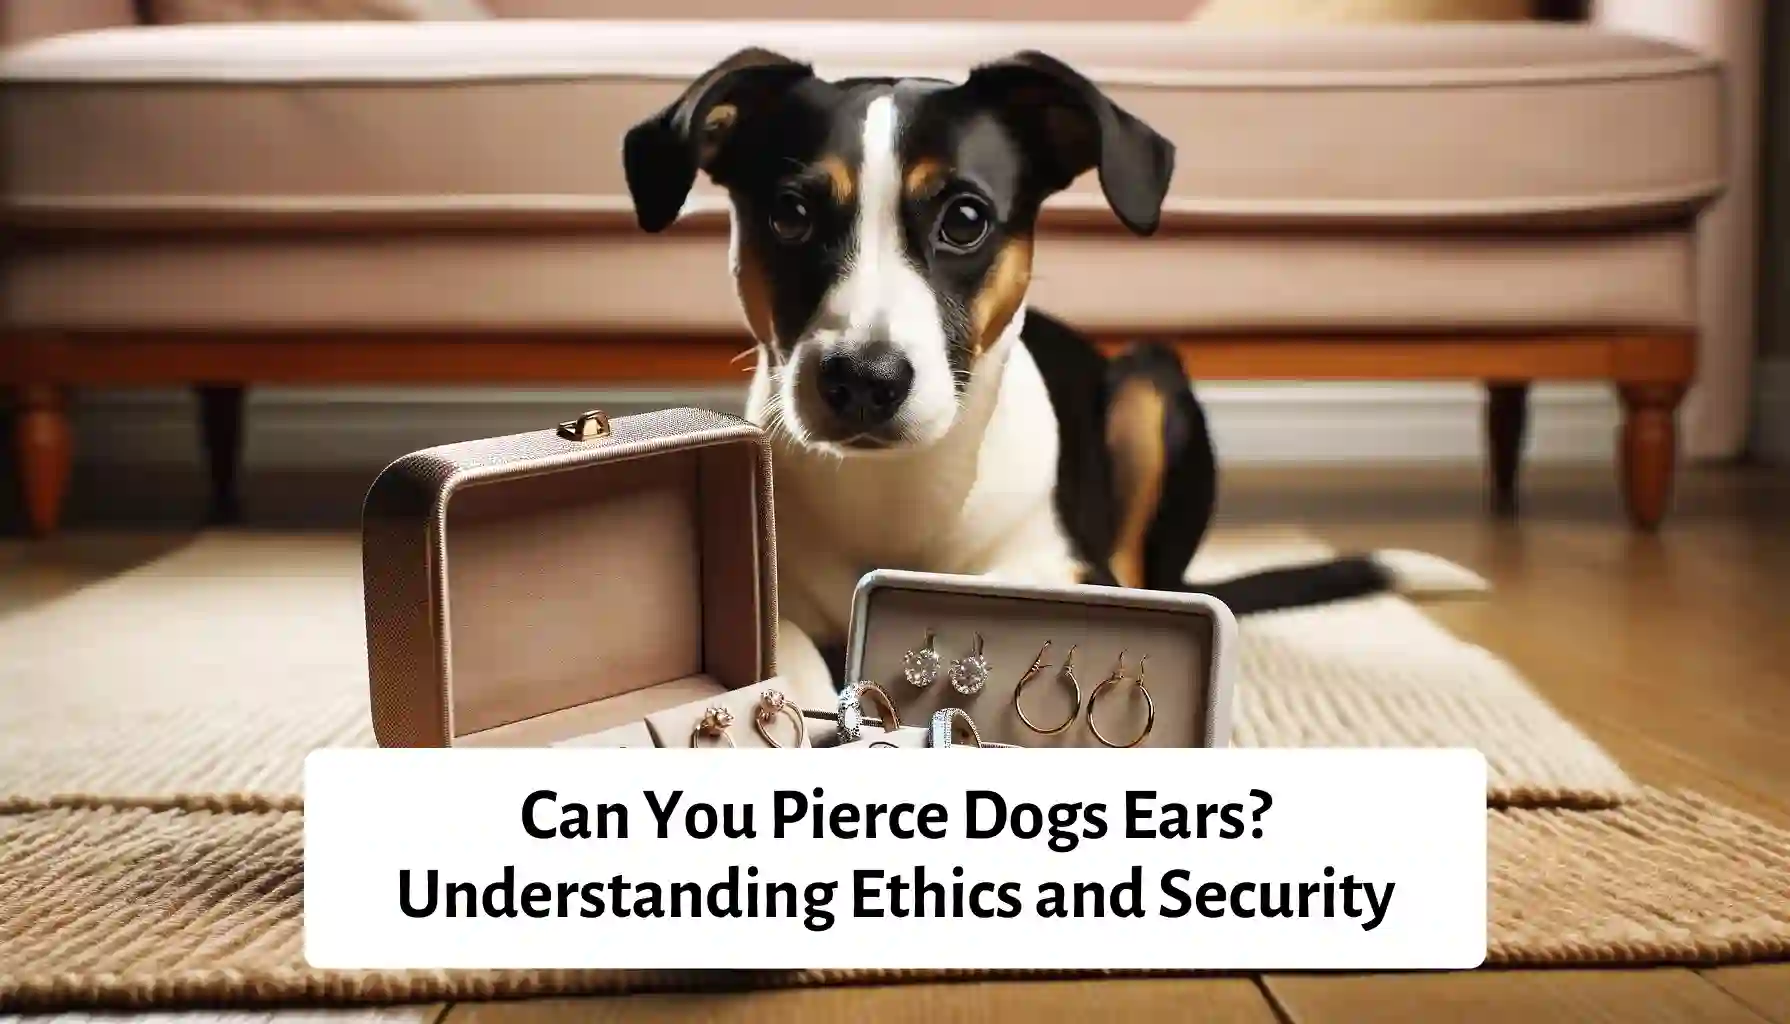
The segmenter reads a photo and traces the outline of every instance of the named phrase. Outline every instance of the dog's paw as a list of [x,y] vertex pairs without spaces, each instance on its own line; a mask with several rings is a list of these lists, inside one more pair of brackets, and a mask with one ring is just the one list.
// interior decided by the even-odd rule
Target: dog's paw
[[1392,592],[1408,597],[1451,596],[1488,592],[1491,588],[1489,582],[1469,569],[1430,553],[1403,549],[1382,549],[1372,553],[1369,558],[1386,574]]

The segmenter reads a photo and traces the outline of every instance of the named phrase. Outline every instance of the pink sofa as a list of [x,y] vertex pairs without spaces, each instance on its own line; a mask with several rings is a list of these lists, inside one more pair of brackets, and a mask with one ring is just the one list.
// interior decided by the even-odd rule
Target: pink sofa
[[182,384],[199,386],[219,517],[231,516],[243,388],[259,384],[744,382],[736,355],[748,345],[726,271],[723,198],[703,189],[671,232],[648,237],[634,225],[617,153],[624,127],[667,101],[706,64],[749,42],[813,60],[824,74],[890,70],[952,74],[973,61],[1029,46],[1075,63],[1176,143],[1181,154],[1161,232],[1146,241],[1125,235],[1087,180],[1047,211],[1033,299],[1115,345],[1145,335],[1176,342],[1197,379],[1466,379],[1485,382],[1493,503],[1513,511],[1529,381],[1570,379],[1611,381],[1624,401],[1621,482],[1634,523],[1652,529],[1669,506],[1677,405],[1694,373],[1696,217],[1723,185],[1721,68],[1698,54],[1585,26],[1520,23],[1226,33],[1185,23],[1171,0],[1100,5],[1101,22],[993,20],[1023,11],[1071,19],[1084,5],[984,7],[990,18],[946,20],[960,5],[927,0],[903,23],[767,20],[830,13],[818,0],[772,0],[773,10],[724,6],[738,21],[633,21],[720,14],[722,0],[496,0],[500,14],[599,14],[593,19],[141,27],[126,0],[9,0],[1,27],[16,45],[0,57],[0,212],[15,240],[3,257],[0,386],[14,389],[21,488],[35,530],[55,529],[74,442],[65,409],[71,387]]

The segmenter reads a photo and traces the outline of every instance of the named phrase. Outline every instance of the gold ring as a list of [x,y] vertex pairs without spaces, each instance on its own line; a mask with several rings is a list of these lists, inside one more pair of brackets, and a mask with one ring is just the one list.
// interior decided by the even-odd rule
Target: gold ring
[[1072,645],[1060,675],[1073,689],[1075,703],[1070,715],[1056,727],[1047,729],[1035,725],[1025,713],[1021,704],[1022,691],[1049,665],[1042,660],[1051,645],[1050,641],[1046,641],[1031,666],[1022,677],[1015,689],[1012,700],[1015,711],[1025,727],[1036,733],[1047,736],[1060,734],[1070,728],[1079,716],[1082,709],[1082,694],[1073,669],[1073,658],[1076,648]]
[[754,728],[771,747],[782,748],[782,744],[770,734],[769,727],[780,714],[794,721],[796,733],[795,747],[804,747],[808,745],[807,731],[804,717],[792,701],[780,691],[767,689],[762,694],[754,714]]
[[690,739],[690,747],[697,747],[699,739],[705,737],[725,740],[727,747],[737,747],[729,732],[734,722],[734,715],[728,708],[718,705],[707,708],[693,729]]
[[936,710],[931,721],[930,746],[941,749],[957,746],[958,728],[960,722],[969,745],[978,748],[982,745],[978,729],[969,715],[959,708],[949,707]]
[[874,682],[860,681],[842,690],[839,697],[838,720],[840,742],[854,742],[861,738],[864,721],[863,704],[866,698],[879,705],[882,713],[880,718],[884,731],[890,733],[896,732],[901,726],[899,714],[887,692]]
[[1126,744],[1114,743],[1101,733],[1095,721],[1095,704],[1105,691],[1124,680],[1124,652],[1121,652],[1117,668],[1095,688],[1088,701],[1088,718],[1089,728],[1098,742],[1107,747],[1119,749],[1135,747],[1145,739],[1153,729],[1155,714],[1153,700],[1144,683],[1144,677],[1147,655],[1140,659],[1139,667],[1135,682],[1138,690],[1144,698],[1147,710],[1147,720],[1142,730]]

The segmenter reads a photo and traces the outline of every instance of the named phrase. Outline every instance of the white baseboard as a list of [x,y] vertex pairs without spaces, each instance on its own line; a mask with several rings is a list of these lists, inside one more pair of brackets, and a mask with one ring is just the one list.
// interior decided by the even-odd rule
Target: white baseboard
[[1778,357],[1760,361],[1756,367],[1755,414],[1752,444],[1753,453],[1761,460],[1773,465],[1790,465],[1790,357]]
[[[673,405],[692,405],[738,413],[744,397],[740,389],[631,391],[505,390],[271,389],[251,392],[244,459],[251,469],[374,469],[405,453],[436,444],[548,427],[587,408],[600,407],[614,414]],[[1470,384],[1214,384],[1199,387],[1225,464],[1464,462],[1483,458],[1483,390]],[[193,399],[183,391],[114,391],[82,394],[75,416],[80,460],[98,465],[195,463],[199,452]],[[1609,387],[1586,385],[1537,386],[1531,394],[1527,459],[1536,462],[1577,462],[1611,459],[1619,413]]]

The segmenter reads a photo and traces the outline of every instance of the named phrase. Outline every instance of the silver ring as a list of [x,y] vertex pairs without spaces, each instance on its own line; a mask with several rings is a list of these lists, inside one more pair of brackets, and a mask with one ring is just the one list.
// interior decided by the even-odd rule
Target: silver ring
[[839,694],[837,719],[839,743],[854,743],[862,737],[865,720],[862,704],[864,696],[869,695],[875,703],[880,705],[881,721],[885,732],[893,733],[899,729],[901,724],[892,700],[882,688],[873,682],[861,681],[844,688]]
[[979,732],[970,716],[960,709],[952,707],[937,710],[931,719],[929,745],[934,748],[943,749],[955,746],[958,724],[961,723],[969,745],[978,748],[982,746]]

